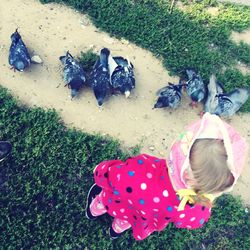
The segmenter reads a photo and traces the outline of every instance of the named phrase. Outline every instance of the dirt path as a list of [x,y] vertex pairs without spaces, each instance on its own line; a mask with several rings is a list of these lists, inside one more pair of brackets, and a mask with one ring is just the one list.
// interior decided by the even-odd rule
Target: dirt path
[[218,0],[221,2],[227,2],[239,4],[244,5],[250,6],[250,1],[248,0]]
[[[142,152],[153,154],[162,157],[166,156],[170,145],[177,135],[183,131],[184,126],[197,119],[200,108],[193,110],[188,106],[189,101],[185,96],[180,108],[172,112],[167,109],[151,110],[156,98],[155,93],[158,89],[166,85],[168,81],[177,82],[178,78],[170,77],[159,61],[148,52],[130,43],[111,38],[105,33],[101,32],[88,21],[87,17],[67,7],[54,4],[43,5],[34,0],[11,0],[7,1],[0,1],[0,83],[11,90],[13,94],[19,97],[21,101],[29,105],[35,105],[45,107],[56,108],[68,126],[74,126],[88,132],[98,132],[118,138],[126,146],[133,146],[139,143],[143,145]],[[113,55],[129,56],[135,67],[135,73],[137,86],[130,99],[126,100],[123,96],[111,96],[102,109],[98,108],[92,92],[85,88],[77,100],[71,101],[69,97],[69,90],[64,88],[60,63],[58,57],[68,50],[75,56],[81,51],[85,51],[91,47],[98,50],[103,47],[109,47]],[[44,61],[43,65],[34,65],[25,73],[15,73],[9,69],[8,60],[8,51],[10,44],[10,34],[15,30],[17,26],[30,51],[39,54]],[[240,180],[233,193],[239,194],[250,204],[250,194],[248,190],[250,186],[250,157],[248,163]],[[250,145],[250,114],[235,115],[231,122],[247,139]],[[250,40],[249,34],[244,39]]]

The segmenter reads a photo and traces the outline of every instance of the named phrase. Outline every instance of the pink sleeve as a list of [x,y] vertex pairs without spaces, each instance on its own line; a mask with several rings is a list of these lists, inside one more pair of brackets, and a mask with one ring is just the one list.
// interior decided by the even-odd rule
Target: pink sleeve
[[212,208],[199,205],[189,206],[191,205],[186,205],[185,210],[181,211],[178,211],[175,218],[174,219],[174,225],[179,228],[194,229],[200,228],[209,220],[211,213],[211,209]]

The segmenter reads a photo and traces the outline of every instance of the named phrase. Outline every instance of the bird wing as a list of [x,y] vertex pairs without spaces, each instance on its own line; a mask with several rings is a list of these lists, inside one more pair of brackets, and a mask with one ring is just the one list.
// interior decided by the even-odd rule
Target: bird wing
[[156,93],[157,96],[161,96],[165,95],[169,93],[170,89],[174,89],[168,85],[158,90]]
[[72,58],[70,58],[66,60],[64,68],[64,78],[67,83],[70,83],[72,80],[77,79],[81,79],[82,81],[82,83],[83,85],[86,80],[86,75],[83,69],[79,63],[75,60]]
[[193,78],[193,79],[188,81],[186,87],[187,94],[191,97],[192,100],[197,101],[202,101],[205,97],[206,93],[206,89],[204,83],[202,79],[199,75],[198,75]]
[[221,97],[218,97],[218,105],[215,110],[214,113],[220,116],[230,116],[231,112],[232,112],[233,104],[229,98],[223,96],[219,96]]
[[232,91],[227,94],[228,98],[230,98],[230,99],[232,103],[232,108],[231,113],[233,114],[239,110],[244,103],[248,100],[249,96],[249,91],[247,89],[241,88],[236,88],[236,89]]
[[28,51],[26,47],[21,38],[20,38],[17,43],[13,42],[12,42],[9,53],[9,61],[10,65],[12,65],[17,61],[22,61],[26,66],[30,65],[31,61],[31,59]]
[[118,66],[118,65],[111,55],[109,55],[108,60],[108,64],[110,77],[110,81],[111,83],[111,79],[112,75]]
[[218,92],[217,91],[216,79],[215,75],[212,75],[211,74],[209,83],[207,87],[208,89],[208,93],[206,101],[204,107],[205,112],[213,113],[215,110],[218,104],[218,98],[216,96]]

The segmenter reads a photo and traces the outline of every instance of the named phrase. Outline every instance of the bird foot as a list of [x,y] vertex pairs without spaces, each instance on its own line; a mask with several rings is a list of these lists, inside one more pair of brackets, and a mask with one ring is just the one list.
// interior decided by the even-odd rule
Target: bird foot
[[202,118],[205,113],[206,112],[202,111],[199,113],[200,118]]
[[11,66],[13,67],[10,67],[10,70],[13,70],[15,73],[16,71],[15,67]]
[[194,107],[197,108],[198,107],[198,103],[193,101],[189,104],[193,109]]

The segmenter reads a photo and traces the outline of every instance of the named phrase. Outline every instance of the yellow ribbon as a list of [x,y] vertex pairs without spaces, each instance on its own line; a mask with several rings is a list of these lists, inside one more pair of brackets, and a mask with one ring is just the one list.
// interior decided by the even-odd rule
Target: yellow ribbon
[[[193,200],[192,196],[196,196],[197,194],[194,190],[190,189],[181,189],[176,192],[176,193],[179,197],[181,200],[180,204],[179,205],[177,210],[179,211],[183,211],[186,204],[188,202],[192,204],[194,204],[194,198]],[[208,199],[212,202],[214,201],[215,197],[211,194],[202,194],[202,196]]]

